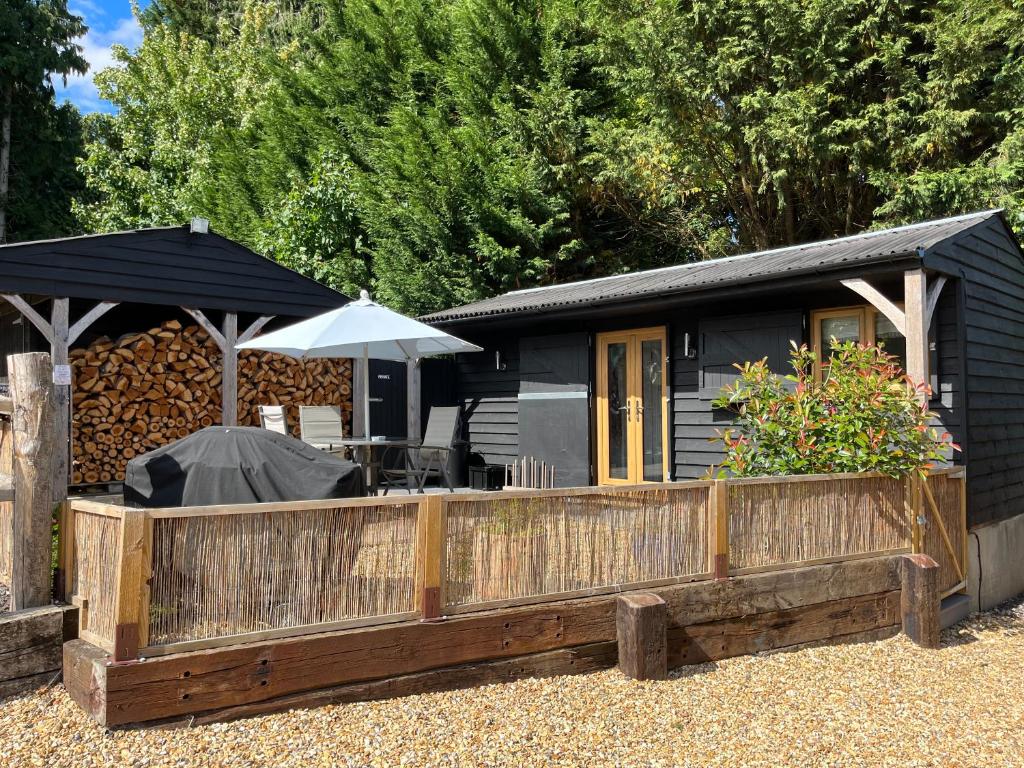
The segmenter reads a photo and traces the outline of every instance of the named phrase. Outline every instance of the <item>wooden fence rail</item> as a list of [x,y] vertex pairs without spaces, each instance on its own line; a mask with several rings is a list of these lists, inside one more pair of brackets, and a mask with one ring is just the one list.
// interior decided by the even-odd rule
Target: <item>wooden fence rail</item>
[[102,502],[73,500],[71,518],[74,546],[70,565],[72,600],[81,606],[82,637],[109,651],[117,660],[337,629],[519,605],[911,551],[928,553],[942,566],[941,587],[945,595],[964,588],[966,530],[963,469],[934,471],[926,483],[862,474],[701,481],[609,488],[560,489],[142,510]]

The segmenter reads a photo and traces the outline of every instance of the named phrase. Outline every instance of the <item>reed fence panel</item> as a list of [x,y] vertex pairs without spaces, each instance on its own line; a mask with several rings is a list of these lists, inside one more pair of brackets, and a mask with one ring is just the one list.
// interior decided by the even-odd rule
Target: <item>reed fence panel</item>
[[674,487],[615,489],[499,493],[468,499],[449,497],[445,499],[445,537],[443,578],[446,612],[456,612],[481,605],[582,592],[597,592],[664,581],[697,579],[709,575],[708,514],[708,483],[679,484]]
[[115,608],[119,571],[118,551],[120,547],[122,519],[116,515],[96,514],[74,510],[74,551],[71,573],[71,588],[72,602],[80,606],[80,629],[86,638],[109,649],[114,641],[116,621]]
[[941,470],[930,475],[926,482],[937,509],[933,509],[926,495],[922,500],[921,525],[921,550],[935,560],[940,567],[939,580],[939,592],[946,595],[959,590],[965,581],[967,555],[966,510],[963,497],[964,483],[959,470]]
[[296,510],[158,517],[153,520],[152,571],[149,604],[149,644],[153,646],[339,622],[352,619],[404,614],[415,610],[415,561],[417,502],[412,503],[326,507]]
[[897,550],[910,550],[911,524],[904,503],[906,489],[904,480],[877,475],[821,475],[731,480],[728,484],[730,572],[764,569],[790,564],[846,559]]

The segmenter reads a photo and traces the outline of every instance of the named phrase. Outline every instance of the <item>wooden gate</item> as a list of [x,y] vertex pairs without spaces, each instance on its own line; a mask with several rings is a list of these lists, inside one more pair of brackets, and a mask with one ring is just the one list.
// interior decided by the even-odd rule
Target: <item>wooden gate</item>
[[939,588],[942,597],[965,590],[967,585],[967,568],[966,473],[964,466],[933,471],[925,480],[911,480],[907,495],[914,523],[912,531],[913,552],[927,554],[940,565]]

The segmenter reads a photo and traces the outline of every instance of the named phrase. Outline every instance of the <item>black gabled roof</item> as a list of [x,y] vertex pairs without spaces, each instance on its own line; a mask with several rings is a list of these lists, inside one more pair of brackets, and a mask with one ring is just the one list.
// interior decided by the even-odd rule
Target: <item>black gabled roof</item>
[[213,233],[192,233],[187,225],[11,244],[0,246],[0,293],[10,293],[179,306],[246,313],[308,317],[347,303],[350,298],[280,265],[223,236]]
[[844,271],[861,264],[866,265],[914,256],[924,257],[929,249],[988,219],[1002,215],[1000,210],[986,211],[817,242],[657,269],[511,292],[492,298],[427,315],[421,320],[440,323],[540,311],[555,311],[583,305],[591,306],[754,283],[793,276]]

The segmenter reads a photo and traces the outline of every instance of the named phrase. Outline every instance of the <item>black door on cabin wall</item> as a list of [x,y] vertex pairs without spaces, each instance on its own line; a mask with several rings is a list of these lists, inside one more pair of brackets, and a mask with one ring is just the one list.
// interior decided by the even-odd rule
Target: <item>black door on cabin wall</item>
[[407,429],[406,363],[402,362],[379,360],[370,360],[369,365],[370,415],[370,429],[373,436],[385,436],[389,438],[405,438]]

